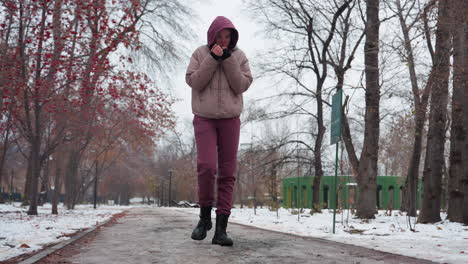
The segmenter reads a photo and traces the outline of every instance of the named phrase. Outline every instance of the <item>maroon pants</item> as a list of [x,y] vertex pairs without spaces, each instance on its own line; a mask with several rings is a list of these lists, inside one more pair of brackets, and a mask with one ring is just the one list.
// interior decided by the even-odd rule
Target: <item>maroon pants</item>
[[239,117],[224,119],[210,119],[201,117],[195,115],[193,122],[196,142],[197,155],[198,188],[199,202],[200,206],[204,207],[213,205],[214,201],[214,186],[215,176],[217,173],[217,191],[216,214],[225,214],[230,215],[232,204],[233,189],[235,182],[235,172],[237,164],[237,155],[240,132],[240,121]]

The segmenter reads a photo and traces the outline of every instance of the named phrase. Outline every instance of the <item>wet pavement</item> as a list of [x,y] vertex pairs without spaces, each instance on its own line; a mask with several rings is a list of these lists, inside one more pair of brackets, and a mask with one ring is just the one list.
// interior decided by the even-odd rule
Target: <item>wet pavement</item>
[[259,229],[230,223],[228,227],[228,233],[234,241],[234,247],[224,247],[210,244],[214,229],[210,230],[207,237],[204,241],[194,241],[189,237],[198,220],[198,216],[179,211],[160,208],[133,208],[125,217],[121,218],[113,225],[101,229],[92,240],[84,244],[80,244],[76,254],[67,257],[63,262],[68,263],[179,263],[183,264],[200,263],[208,264],[223,263],[365,263],[433,263],[428,261],[368,249],[321,239],[307,238]]

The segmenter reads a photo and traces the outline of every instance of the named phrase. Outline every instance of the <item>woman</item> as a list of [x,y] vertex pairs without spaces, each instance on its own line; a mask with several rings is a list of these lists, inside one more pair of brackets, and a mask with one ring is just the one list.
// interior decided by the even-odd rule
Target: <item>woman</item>
[[236,47],[239,36],[238,32],[230,20],[222,16],[217,16],[208,29],[208,43],[196,49],[191,58],[186,74],[186,82],[192,89],[192,109],[194,116],[193,123],[194,127],[197,151],[198,190],[200,209],[200,219],[192,234],[192,239],[203,240],[212,226],[211,217],[211,211],[214,201],[214,180],[217,173],[216,225],[215,233],[211,243],[223,246],[233,246],[233,241],[225,234],[232,204],[232,197],[235,180],[235,174],[240,131],[240,121],[239,117],[243,108],[243,100],[242,93],[248,89],[253,80],[247,59],[243,51]]

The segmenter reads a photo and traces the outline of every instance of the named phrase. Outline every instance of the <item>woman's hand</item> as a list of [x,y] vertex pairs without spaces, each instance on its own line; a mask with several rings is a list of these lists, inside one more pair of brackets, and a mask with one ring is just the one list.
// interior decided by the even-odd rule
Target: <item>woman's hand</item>
[[223,54],[223,47],[219,46],[221,45],[216,44],[212,47],[211,52],[217,56],[222,56]]

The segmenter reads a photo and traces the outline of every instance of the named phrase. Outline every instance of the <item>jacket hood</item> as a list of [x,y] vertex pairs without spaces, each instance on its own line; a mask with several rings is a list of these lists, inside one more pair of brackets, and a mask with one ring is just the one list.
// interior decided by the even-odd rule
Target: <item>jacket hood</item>
[[228,48],[232,50],[236,47],[238,41],[239,35],[237,30],[229,19],[223,16],[217,16],[211,24],[208,30],[207,34],[207,38],[208,46],[212,47],[216,41],[216,37],[217,33],[224,29],[231,29],[231,40],[229,45]]

